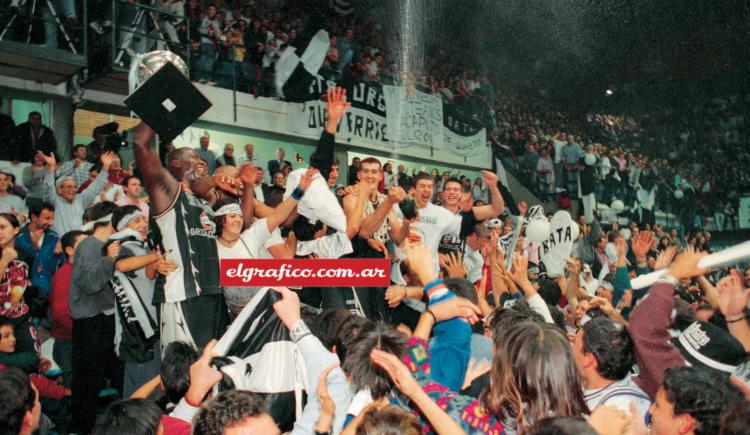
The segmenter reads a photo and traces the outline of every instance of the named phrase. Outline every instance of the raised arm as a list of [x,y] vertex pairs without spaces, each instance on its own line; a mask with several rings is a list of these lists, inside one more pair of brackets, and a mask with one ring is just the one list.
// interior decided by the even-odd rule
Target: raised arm
[[157,151],[150,145],[154,137],[154,132],[146,123],[142,122],[137,126],[134,143],[134,148],[135,160],[144,180],[149,197],[152,215],[158,215],[164,212],[171,206],[174,199],[179,192],[179,184],[175,178],[163,167]]
[[549,308],[528,279],[528,257],[516,255],[513,259],[513,268],[511,273],[511,277],[516,284],[521,288],[529,305],[533,309],[544,318],[546,323],[554,323]]
[[267,217],[267,226],[270,233],[280,226],[295,209],[299,201],[312,182],[312,178],[318,171],[311,166],[301,178],[298,186],[290,196],[276,207],[271,215]]
[[669,275],[662,279],[652,286],[648,295],[632,311],[629,318],[629,331],[633,341],[640,372],[638,379],[641,386],[648,395],[653,398],[662,382],[664,372],[667,368],[684,366],[684,361],[678,349],[673,346],[670,342],[669,326],[671,321],[671,314],[674,307],[674,291],[677,284],[682,279],[694,277],[704,273],[696,266],[702,256],[689,251],[677,258],[670,268]]
[[371,191],[367,184],[360,182],[357,186],[356,194],[348,195],[343,198],[343,209],[346,216],[347,222],[346,232],[349,239],[353,238],[360,232],[364,217],[364,209],[365,203],[369,198]]
[[48,173],[45,177],[44,182],[48,197],[50,201],[54,202],[54,200],[57,196],[55,185],[55,173],[56,161],[54,153],[52,153],[48,156],[44,154],[39,151],[36,152],[41,155],[47,166]]
[[490,191],[491,203],[488,205],[473,208],[474,215],[478,221],[482,221],[494,217],[498,216],[503,213],[505,205],[503,197],[497,185],[497,176],[495,173],[488,171],[482,171],[485,182],[489,188]]
[[85,207],[93,201],[96,196],[101,193],[108,180],[108,172],[112,163],[117,156],[112,152],[106,152],[101,155],[102,169],[96,179],[80,193],[78,195]]
[[719,295],[719,306],[722,313],[725,317],[729,331],[743,346],[746,352],[750,352],[750,325],[745,313],[750,297],[750,289],[743,289],[742,285],[743,281],[738,269],[733,269],[728,276],[719,281],[717,288]]
[[334,136],[337,130],[339,122],[352,103],[346,102],[346,89],[337,87],[328,91],[327,96],[327,117],[324,132],[323,132],[314,152],[310,157],[310,166],[318,169],[325,180],[327,181],[334,161],[333,149],[334,143]]
[[394,204],[398,204],[406,198],[406,192],[398,186],[389,188],[388,195],[383,203],[370,215],[365,218],[364,219],[359,230],[359,234],[362,238],[369,239],[372,235],[380,226],[388,216]]

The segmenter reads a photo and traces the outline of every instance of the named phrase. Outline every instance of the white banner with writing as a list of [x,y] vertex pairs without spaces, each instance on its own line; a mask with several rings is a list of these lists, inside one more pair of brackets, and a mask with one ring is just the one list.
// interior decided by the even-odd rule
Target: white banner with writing
[[389,141],[400,146],[407,146],[416,145],[438,149],[443,149],[443,119],[442,100],[438,97],[405,87],[384,85],[383,90],[386,103],[386,117],[389,128]]

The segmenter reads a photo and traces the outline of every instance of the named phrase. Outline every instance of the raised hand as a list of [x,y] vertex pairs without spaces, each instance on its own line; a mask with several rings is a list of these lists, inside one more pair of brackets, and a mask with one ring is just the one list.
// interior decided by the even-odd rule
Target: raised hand
[[564,259],[567,265],[567,269],[571,276],[575,276],[579,274],[580,274],[581,268],[581,263],[579,259],[578,259],[570,257]]
[[400,391],[409,398],[421,390],[421,388],[405,364],[402,362],[393,354],[376,349],[374,349],[370,356],[371,362],[382,368],[389,376]]
[[261,176],[261,172],[252,164],[244,164],[240,169],[240,179],[246,187],[250,186],[251,187],[255,185],[257,181]]
[[185,397],[186,401],[197,406],[201,403],[212,388],[222,379],[222,375],[220,371],[210,364],[213,357],[219,356],[212,351],[217,341],[213,339],[206,345],[200,358],[190,366],[190,385]]
[[473,198],[472,194],[467,192],[462,194],[459,200],[459,204],[461,208],[464,212],[468,212],[472,210],[473,206]]
[[438,322],[452,319],[458,317],[466,319],[473,325],[478,321],[481,314],[481,310],[477,306],[467,299],[460,297],[454,297],[444,301],[430,306],[429,309],[435,316],[435,317]]
[[109,151],[104,153],[100,156],[100,159],[102,163],[102,171],[108,171],[111,165],[115,160],[115,159],[120,158],[113,152]]
[[313,178],[319,171],[311,166],[302,176],[299,183],[298,187],[304,191],[312,184]]
[[228,175],[224,175],[216,174],[211,177],[216,187],[234,196],[238,196],[240,192],[238,188],[240,184],[240,180],[235,177]]
[[462,253],[457,253],[452,252],[447,255],[443,257],[445,261],[441,261],[441,266],[445,268],[447,273],[449,277],[454,278],[463,278],[467,276],[468,272],[464,267],[462,261]]
[[335,403],[330,394],[327,387],[327,379],[330,372],[337,367],[337,364],[331,364],[322,371],[319,378],[317,389],[317,393],[320,405],[320,411],[319,423],[323,423],[320,420],[324,420],[325,424],[321,424],[321,428],[324,432],[329,429],[334,416],[336,407]]
[[522,201],[518,203],[519,216],[523,217],[525,216],[527,211],[528,211],[528,206],[526,202],[524,201]]
[[50,155],[48,156],[40,151],[37,151],[37,154],[40,155],[43,160],[47,166],[53,170],[55,169],[56,165],[56,159],[54,153],[50,153]]
[[656,242],[652,235],[651,231],[642,231],[637,239],[632,240],[631,246],[636,259],[645,259],[648,252],[653,246]]
[[483,178],[488,187],[491,187],[496,185],[497,181],[497,174],[493,172],[485,170],[483,170],[482,173]]
[[145,147],[149,145],[153,139],[155,135],[153,129],[144,122],[140,122],[136,128],[134,139],[134,145],[139,146],[143,146]]
[[677,245],[672,245],[665,249],[660,252],[657,257],[655,264],[655,270],[665,269],[670,266],[677,252]]
[[433,265],[433,253],[426,245],[422,244],[411,245],[406,243],[402,249],[405,251],[409,267],[411,270],[418,278],[423,286],[436,278],[436,276]]
[[706,270],[698,267],[698,263],[703,257],[707,255],[705,252],[696,252],[693,247],[688,247],[683,253],[677,256],[677,257],[670,267],[670,274],[678,280],[695,277],[706,273]]
[[352,104],[346,101],[346,90],[341,87],[336,87],[329,90],[327,94],[327,117],[325,129],[328,133],[335,134],[338,124],[340,120],[351,105]]
[[719,307],[723,315],[728,318],[740,316],[744,315],[744,312],[747,307],[750,296],[750,289],[743,289],[743,281],[738,269],[732,269],[729,275],[724,277],[717,283],[716,288],[719,293]]
[[614,307],[612,305],[610,301],[605,298],[597,296],[594,296],[590,302],[590,308],[599,307],[602,311],[602,312],[608,316],[612,315],[614,311]]
[[529,282],[528,277],[528,257],[524,256],[515,256],[512,261],[513,266],[510,275],[511,278],[516,284],[521,285]]
[[389,189],[387,198],[390,202],[394,204],[398,204],[402,202],[402,201],[406,199],[407,195],[404,189],[398,186],[394,186]]
[[277,287],[272,289],[281,294],[282,299],[273,304],[274,310],[280,319],[285,325],[290,331],[296,323],[301,319],[300,310],[300,303],[298,295],[285,287]]

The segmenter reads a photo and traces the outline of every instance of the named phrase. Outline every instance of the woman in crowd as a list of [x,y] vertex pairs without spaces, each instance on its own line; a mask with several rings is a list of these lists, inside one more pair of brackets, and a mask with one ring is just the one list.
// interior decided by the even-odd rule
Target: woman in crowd
[[0,315],[13,320],[16,339],[16,351],[21,352],[33,351],[37,347],[36,340],[36,330],[31,321],[29,307],[24,300],[24,293],[30,285],[29,276],[29,264],[33,264],[33,259],[27,252],[16,250],[14,246],[15,240],[20,231],[20,223],[16,216],[10,213],[0,213],[0,270],[3,274],[0,278]]

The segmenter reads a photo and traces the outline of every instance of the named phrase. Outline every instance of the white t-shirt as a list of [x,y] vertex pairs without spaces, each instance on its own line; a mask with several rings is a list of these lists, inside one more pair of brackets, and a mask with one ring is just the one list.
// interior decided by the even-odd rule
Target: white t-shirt
[[563,147],[568,143],[565,141],[553,140],[553,144],[555,153],[554,163],[561,163],[562,161],[562,151]]
[[279,244],[284,244],[285,242],[278,227],[272,231],[260,250],[257,258],[264,259],[271,259],[276,258],[268,251],[269,247],[275,246]]
[[618,381],[613,383],[603,388],[595,390],[590,390],[584,389],[584,398],[590,410],[593,410],[601,405],[605,405],[615,407],[630,415],[629,403],[633,402],[641,415],[645,415],[651,404],[651,400],[641,388],[634,382],[630,376]]
[[259,256],[265,245],[271,236],[267,226],[266,219],[257,219],[250,227],[242,232],[238,241],[230,248],[223,245],[217,240],[217,249],[219,259],[250,259],[263,258]]
[[472,249],[467,245],[464,250],[463,260],[464,266],[468,271],[467,275],[467,279],[473,283],[481,280],[484,264],[484,260],[480,252]]
[[[428,203],[424,208],[418,209],[419,218],[411,225],[409,239],[421,241],[430,248],[433,253],[434,264],[436,272],[439,271],[438,251],[438,247],[443,236],[450,234],[459,235],[461,227],[462,216],[453,213],[443,207]],[[403,215],[398,207],[394,206],[398,216],[403,219]]]

